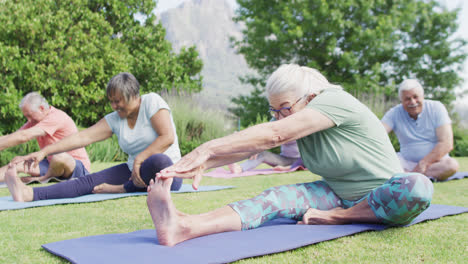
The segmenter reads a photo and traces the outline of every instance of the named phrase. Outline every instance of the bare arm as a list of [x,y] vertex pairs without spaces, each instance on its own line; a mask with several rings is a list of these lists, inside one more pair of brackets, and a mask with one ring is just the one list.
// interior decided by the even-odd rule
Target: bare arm
[[438,140],[438,142],[430,153],[425,156],[418,164],[414,170],[418,172],[425,173],[426,169],[432,164],[440,160],[444,156],[450,152],[453,148],[453,133],[452,129],[451,124],[446,124],[436,128],[436,133]]
[[64,152],[78,148],[83,147],[92,143],[103,140],[110,137],[112,135],[112,131],[107,123],[105,119],[101,119],[100,121],[91,127],[69,136],[55,143],[56,144],[49,145],[41,150],[22,157],[15,157],[11,162],[15,164],[25,160],[29,164],[34,163],[34,166],[37,166],[39,162],[49,155]]
[[335,125],[332,120],[314,109],[306,108],[297,113],[278,121],[265,123],[254,126],[228,136],[210,141],[205,144],[205,149],[209,152],[211,157],[221,156],[236,153],[250,152],[256,153],[279,146],[290,141],[296,140],[316,132],[330,128]]
[[243,160],[252,156],[259,153],[260,152],[245,152],[243,153],[236,153],[227,155],[211,157],[206,163],[206,168],[204,169],[214,168],[233,163]]
[[32,127],[27,129],[19,130],[11,134],[3,136],[0,137],[0,151],[1,151],[7,148],[22,144],[38,137],[46,135],[46,132],[42,129],[38,127]]
[[287,142],[301,138],[316,132],[330,128],[335,125],[332,120],[319,112],[313,109],[306,108],[286,118],[277,121],[257,125],[225,137],[213,140],[203,144],[190,153],[185,156],[176,164],[162,171],[157,176],[163,178],[175,177],[190,178],[194,178],[193,185],[196,190],[201,179],[203,170],[209,167],[219,166],[231,163],[233,160],[242,158],[253,153],[257,153],[283,144]]
[[131,179],[134,181],[135,185],[141,187],[145,186],[145,184],[141,178],[139,172],[141,164],[149,157],[154,154],[159,153],[163,153],[174,143],[175,137],[173,130],[169,111],[166,109],[161,109],[156,113],[152,116],[150,120],[153,128],[159,136],[148,147],[135,157],[134,164],[132,171],[132,175]]
[[381,122],[383,125],[387,133],[390,133],[392,130],[392,128],[385,123],[383,122]]
[[83,147],[95,142],[104,140],[112,136],[112,131],[107,122],[104,118],[103,118],[94,125],[88,128],[78,132],[63,139],[53,144],[46,147],[42,150],[45,155],[49,155],[68,151]]

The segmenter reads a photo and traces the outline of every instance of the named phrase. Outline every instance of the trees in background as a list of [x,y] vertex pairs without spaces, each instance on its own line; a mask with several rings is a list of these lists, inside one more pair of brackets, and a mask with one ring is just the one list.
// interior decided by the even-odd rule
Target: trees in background
[[[235,98],[233,101],[237,106],[230,111],[241,117],[242,125],[247,126],[250,122],[255,121],[257,113],[250,110],[258,107],[262,103],[265,115],[268,105],[267,100],[259,95],[263,89],[267,77],[282,63],[295,63],[315,68],[324,74],[331,82],[340,84],[349,92],[359,97],[363,95],[382,95],[388,99],[396,96],[396,86],[405,78],[417,78],[423,84],[427,96],[448,104],[455,99],[454,88],[462,82],[458,74],[467,55],[463,50],[467,41],[454,38],[453,34],[458,28],[456,21],[459,10],[449,11],[432,0],[330,0],[326,1],[318,0],[279,1],[263,0],[239,0],[236,21],[245,23],[242,40],[234,41],[235,48],[244,55],[250,67],[258,72],[259,76],[249,76],[244,80],[257,87],[250,97]],[[250,103],[256,107],[248,107]]]
[[[19,128],[24,121],[18,104],[23,95],[31,91],[39,91],[53,105],[68,112],[79,125],[87,126],[95,122],[105,114],[111,111],[105,93],[106,84],[113,75],[124,71],[133,73],[140,82],[142,92],[177,89],[192,92],[200,91],[202,78],[199,74],[202,68],[202,63],[194,47],[184,48],[176,55],[172,50],[171,44],[165,40],[165,31],[160,23],[154,24],[155,17],[152,13],[156,3],[151,0],[128,0],[124,1],[92,0],[23,0],[21,1],[0,1],[0,75],[1,81],[0,112],[0,134],[9,133]],[[143,25],[134,18],[136,14],[148,17]]]

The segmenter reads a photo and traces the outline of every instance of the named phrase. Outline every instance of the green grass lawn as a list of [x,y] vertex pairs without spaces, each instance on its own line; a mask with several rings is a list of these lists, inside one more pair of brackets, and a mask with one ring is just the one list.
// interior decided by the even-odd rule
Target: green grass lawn
[[[66,263],[66,261],[47,252],[41,248],[42,244],[62,240],[94,235],[114,233],[123,233],[153,228],[150,216],[146,207],[146,196],[142,196],[91,203],[50,206],[9,211],[0,211],[0,263]],[[281,253],[242,260],[238,263],[417,263],[466,263],[468,259],[468,213],[419,224],[406,228],[393,228],[379,232],[366,232]],[[172,195],[177,207],[184,212],[193,214],[205,212],[217,208],[234,201],[251,197],[272,186],[318,180],[319,177],[308,172],[297,172],[286,174],[229,179],[216,179],[205,177],[201,183],[205,185],[235,185],[235,189],[212,192],[181,194]],[[435,184],[433,203],[468,207],[468,179]],[[458,159],[462,171],[468,171],[468,157]],[[93,164],[93,172],[114,164]],[[0,196],[7,196],[10,192],[5,188],[1,188]]]

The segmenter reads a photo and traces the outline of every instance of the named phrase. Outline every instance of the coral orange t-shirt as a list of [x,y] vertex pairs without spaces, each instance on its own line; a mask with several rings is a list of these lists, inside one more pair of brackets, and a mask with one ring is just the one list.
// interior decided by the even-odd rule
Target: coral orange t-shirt
[[[45,118],[37,124],[33,125],[28,121],[27,123],[23,125],[20,129],[27,129],[33,127],[38,127],[45,131],[46,135],[38,137],[36,139],[41,149],[51,144],[53,144],[68,136],[78,132],[78,130],[73,120],[64,112],[51,106],[49,112]],[[90,161],[85,148],[80,148],[66,152],[74,158],[81,161],[87,170],[90,172]],[[48,158],[50,162],[50,155]]]

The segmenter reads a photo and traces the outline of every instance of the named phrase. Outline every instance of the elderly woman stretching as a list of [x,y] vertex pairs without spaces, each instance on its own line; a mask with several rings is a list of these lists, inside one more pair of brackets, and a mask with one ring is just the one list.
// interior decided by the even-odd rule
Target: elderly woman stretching
[[[93,126],[68,137],[39,151],[23,157],[15,158],[17,162],[24,161],[30,165],[36,166],[45,156],[78,148],[109,138],[115,133],[119,141],[119,145],[129,156],[127,163],[121,164],[96,173],[86,175],[75,180],[44,187],[32,188],[23,184],[16,175],[13,164],[9,165],[12,169],[7,171],[5,179],[9,189],[15,201],[26,201],[74,197],[92,193],[112,193],[145,191],[148,183],[160,170],[169,166],[180,159],[180,153],[175,128],[168,105],[160,96],[154,93],[150,93],[139,97],[139,83],[131,73],[120,73],[110,80],[107,87],[107,94],[114,112],[107,115]],[[177,179],[170,186],[170,190],[178,190],[183,180]]]
[[[354,222],[382,223],[389,225],[403,225],[410,222],[429,206],[433,191],[432,183],[423,175],[418,173],[404,173],[384,128],[377,117],[365,106],[339,86],[333,85],[315,69],[293,65],[283,65],[273,73],[267,82],[266,91],[270,106],[279,121],[257,125],[223,138],[210,141],[197,148],[174,165],[161,171],[149,185],[147,202],[156,230],[159,243],[170,246],[191,238],[215,233],[256,228],[265,222],[275,218],[284,217],[298,220],[300,224],[342,224]],[[177,211],[171,200],[169,189],[174,177],[193,178],[193,186],[198,187],[203,170],[231,163],[267,149],[292,141],[297,140],[303,162],[310,171],[324,177],[321,181],[273,187],[253,198],[233,203],[219,209],[200,215],[188,215]]]

